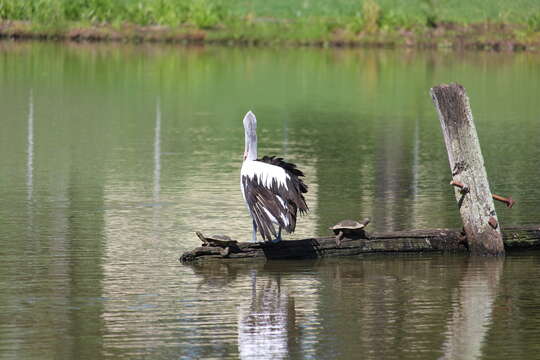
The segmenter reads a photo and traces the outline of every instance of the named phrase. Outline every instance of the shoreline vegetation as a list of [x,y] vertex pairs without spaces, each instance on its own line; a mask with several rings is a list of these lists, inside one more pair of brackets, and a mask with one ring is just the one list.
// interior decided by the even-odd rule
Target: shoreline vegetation
[[293,46],[337,46],[440,48],[515,51],[540,49],[540,3],[536,0],[489,0],[410,0],[406,2],[391,0],[304,0],[300,1],[276,0],[269,2],[261,0],[79,0],[0,0],[0,38],[20,40],[24,39],[76,41],[159,42],[189,44],[214,44],[268,46],[276,45]]

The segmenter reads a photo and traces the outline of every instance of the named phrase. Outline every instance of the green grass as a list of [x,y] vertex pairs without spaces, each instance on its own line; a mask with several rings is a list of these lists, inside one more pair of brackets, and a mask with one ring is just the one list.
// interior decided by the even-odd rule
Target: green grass
[[[540,15],[540,0],[409,0],[405,1],[393,0],[264,0],[30,0],[0,0],[0,18],[7,20],[25,20],[43,23],[70,21],[85,21],[103,23],[128,22],[143,25],[153,24],[174,26],[180,24],[191,23],[203,28],[214,26],[221,22],[245,20],[250,17],[294,20],[310,18],[322,18],[350,22],[359,20],[367,13],[368,20],[365,26],[373,26],[372,19],[382,27],[386,26],[391,27],[444,22],[468,23],[489,21],[494,22],[521,23],[536,22]],[[376,15],[376,19],[368,18]],[[378,8],[373,14],[374,7]]]
[[177,26],[183,24],[192,24],[200,28],[206,28],[214,26],[223,20],[224,11],[221,9],[219,1],[201,0],[31,0],[0,0],[0,18],[4,20],[23,20],[41,24],[56,24],[70,22],[106,23],[110,24],[127,23],[142,25],[158,25]]
[[218,37],[235,39],[273,41],[285,39],[297,41],[325,41],[338,33],[350,39],[360,33],[369,35],[396,32],[403,29],[418,33],[447,24],[467,25],[474,24],[506,24],[519,25],[520,36],[526,38],[531,33],[540,33],[540,0],[323,0],[120,0],[0,0],[0,19],[26,21],[41,29],[49,27],[56,29],[71,25],[104,25],[119,26],[124,24],[151,25],[205,29],[219,29],[220,35],[209,32],[208,38]]

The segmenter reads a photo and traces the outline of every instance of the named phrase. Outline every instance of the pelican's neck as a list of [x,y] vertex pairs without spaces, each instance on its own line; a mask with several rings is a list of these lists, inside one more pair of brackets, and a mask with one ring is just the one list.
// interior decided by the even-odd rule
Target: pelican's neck
[[250,110],[244,118],[245,140],[245,150],[244,154],[245,160],[250,160],[252,161],[257,159],[257,146],[256,123],[256,119],[254,114]]
[[252,161],[257,159],[257,139],[256,135],[253,137],[247,137],[247,133],[246,135],[246,151],[245,149],[246,160],[250,160]]

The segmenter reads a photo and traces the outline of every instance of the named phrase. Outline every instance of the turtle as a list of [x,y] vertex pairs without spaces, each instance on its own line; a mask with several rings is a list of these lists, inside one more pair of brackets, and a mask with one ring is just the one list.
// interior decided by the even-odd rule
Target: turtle
[[340,248],[343,237],[355,238],[362,237],[367,238],[364,228],[369,224],[371,218],[366,218],[360,222],[355,220],[346,219],[339,222],[329,229],[334,231],[336,244]]
[[216,235],[206,236],[200,232],[196,230],[196,234],[203,243],[202,246],[215,247],[221,247],[220,253],[223,257],[227,257],[230,253],[231,247],[237,247],[238,243],[236,240],[232,240],[229,236],[220,234]]

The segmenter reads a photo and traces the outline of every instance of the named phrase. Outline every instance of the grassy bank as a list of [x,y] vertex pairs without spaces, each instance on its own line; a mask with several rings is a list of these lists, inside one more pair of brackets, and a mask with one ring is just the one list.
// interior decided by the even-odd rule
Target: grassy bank
[[540,42],[540,1],[536,0],[410,0],[406,1],[388,0],[273,0],[67,0],[0,0],[0,34],[5,37],[26,38],[54,38],[80,40],[101,40],[211,42],[262,44],[361,45],[434,47],[465,47],[507,49],[539,48]]

